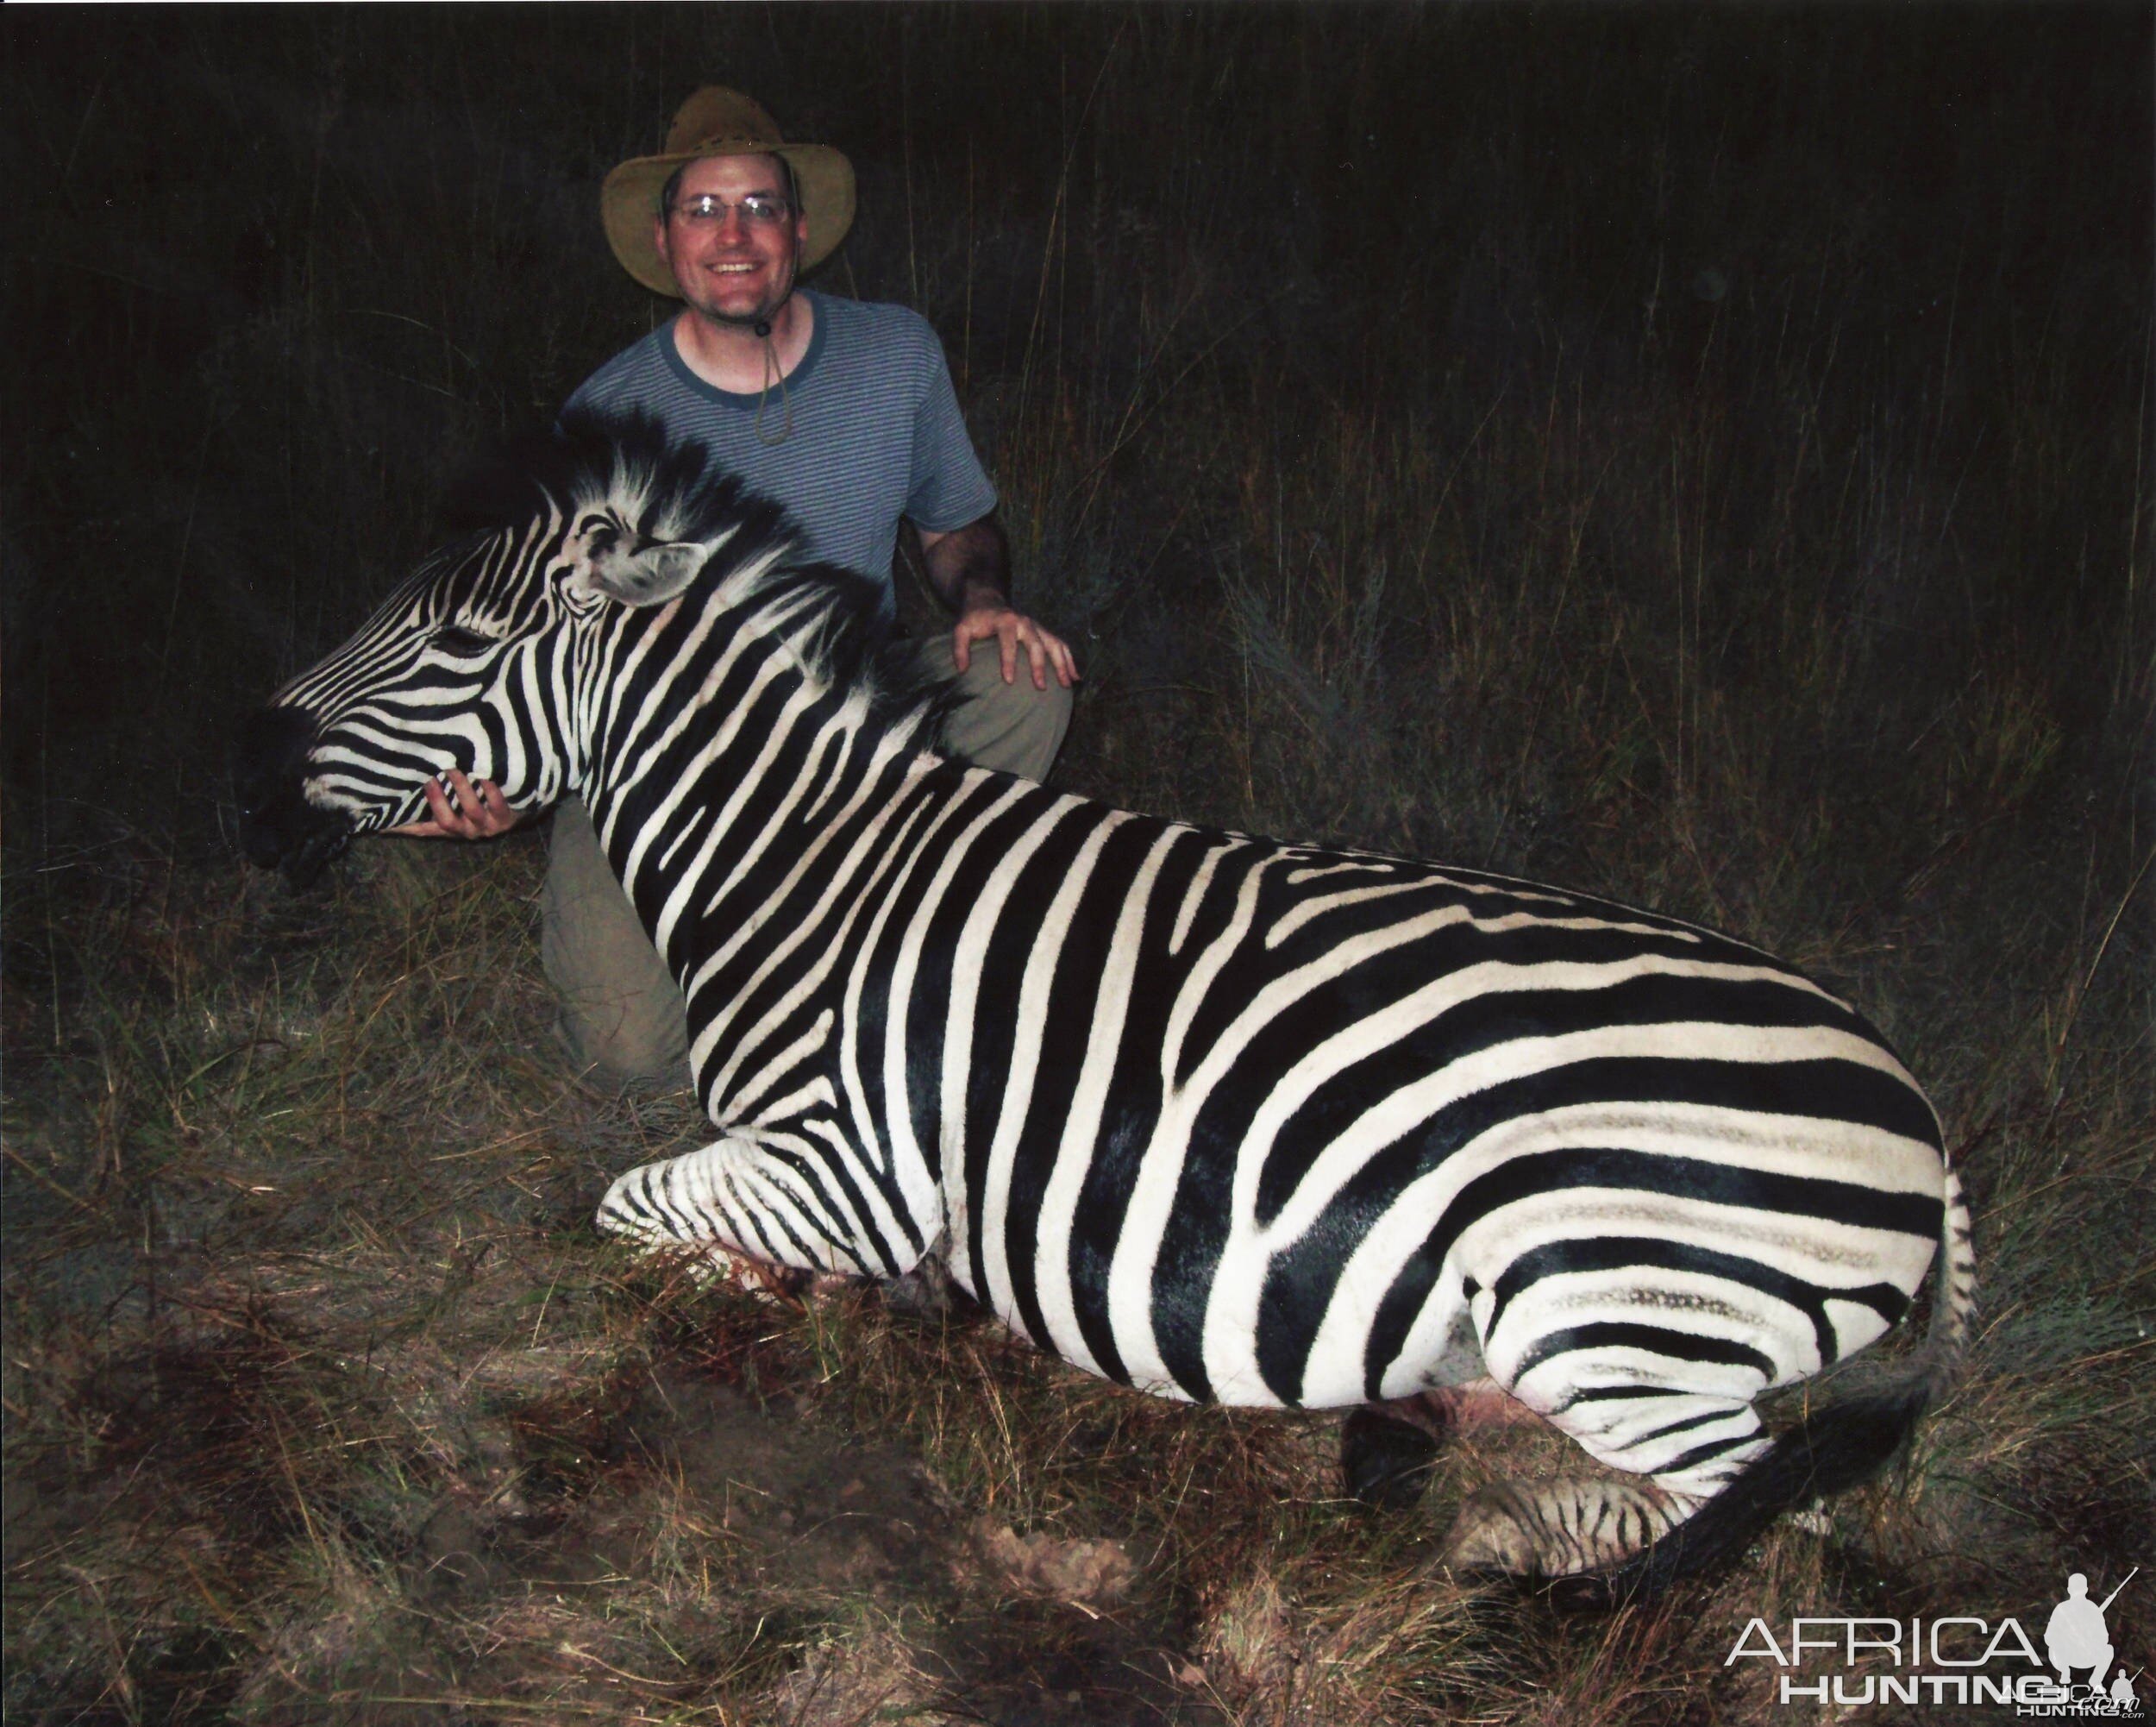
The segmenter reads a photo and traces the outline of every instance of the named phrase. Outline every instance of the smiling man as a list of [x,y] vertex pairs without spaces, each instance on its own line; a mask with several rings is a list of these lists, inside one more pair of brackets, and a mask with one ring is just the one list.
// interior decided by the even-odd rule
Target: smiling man
[[[740,92],[710,85],[682,105],[661,154],[622,163],[604,183],[601,217],[616,258],[644,286],[683,302],[676,317],[604,364],[570,397],[569,408],[649,413],[674,437],[704,443],[715,466],[788,506],[814,558],[858,570],[882,583],[887,615],[896,612],[893,575],[902,524],[914,526],[933,587],[956,617],[950,631],[919,645],[924,663],[956,675],[967,698],[946,728],[946,748],[968,762],[1039,780],[1047,775],[1068,725],[1076,666],[1066,644],[1011,606],[1007,542],[993,515],[997,497],[968,439],[938,338],[915,311],[800,289],[797,279],[835,250],[853,219],[856,183],[849,162],[830,147],[787,141],[765,110]],[[685,1004],[605,863],[580,801],[557,806],[542,908],[542,959],[561,1002],[561,1034],[573,1059],[611,1082],[686,1078]],[[487,838],[517,823],[494,788],[454,778],[457,806],[430,787],[432,820],[401,832],[422,837]]]

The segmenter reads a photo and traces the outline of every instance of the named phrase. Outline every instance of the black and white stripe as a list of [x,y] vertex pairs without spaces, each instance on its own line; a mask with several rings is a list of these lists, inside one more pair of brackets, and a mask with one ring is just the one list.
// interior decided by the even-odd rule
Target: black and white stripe
[[[583,430],[539,459],[518,513],[424,568],[351,644],[279,698],[314,719],[306,798],[370,828],[410,818],[416,778],[448,763],[498,776],[517,803],[580,791],[614,867],[686,992],[701,1100],[723,1136],[709,1148],[624,1175],[605,1198],[601,1224],[655,1241],[705,1244],[812,1271],[893,1278],[939,1249],[959,1282],[1013,1327],[1086,1369],[1161,1395],[1250,1404],[1341,1406],[1395,1399],[1486,1373],[1606,1462],[1650,1477],[1671,1506],[1710,1494],[1766,1449],[1752,1401],[1865,1347],[1904,1316],[1941,1240],[1956,1243],[1949,1343],[1968,1303],[1965,1228],[1931,1108],[1875,1030],[1799,973],[1740,942],[1649,913],[1489,874],[1270,842],[1117,811],[929,754],[938,696],[898,688],[855,615],[851,579],[793,562],[776,513],[691,481],[699,452],[667,455]],[[487,637],[484,653],[447,652],[443,624]]]

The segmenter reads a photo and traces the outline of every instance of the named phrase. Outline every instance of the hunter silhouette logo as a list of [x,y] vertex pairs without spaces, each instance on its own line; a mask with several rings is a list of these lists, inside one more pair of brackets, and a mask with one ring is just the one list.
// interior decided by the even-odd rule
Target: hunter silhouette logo
[[2115,1590],[2100,1605],[2087,1599],[2088,1581],[2084,1573],[2075,1573],[2068,1579],[2068,1598],[2054,1608],[2045,1635],[2046,1649],[2061,1685],[2071,1687],[2073,1670],[2091,1667],[2089,1683],[2091,1692],[2100,1690],[2103,1673],[2111,1666],[2114,1652],[2107,1635],[2105,1613],[2120,1590]]
[[2073,1688],[2072,1673],[2085,1667],[2090,1669],[2086,1697],[2134,1707],[2139,1701],[2131,1680],[2121,1667],[2109,1692],[2103,1686],[2103,1674],[2112,1667],[2115,1653],[2107,1631],[2106,1612],[2138,1571],[2138,1566],[2100,1604],[2089,1600],[2086,1574],[2076,1572],[2068,1578],[2068,1597],[2053,1609],[2045,1634],[2046,1650],[2061,1687],[2071,1693]]
[[[2044,1626],[2042,1654],[2019,1620],[1950,1615],[1927,1619],[1798,1617],[1789,1621],[1785,1641],[1760,1617],[1749,1620],[1725,1659],[1725,1667],[1742,1659],[1768,1659],[1786,1670],[1778,1675],[1778,1701],[1786,1704],[1804,1700],[1842,1705],[1897,1703],[1965,1709],[1977,1704],[2012,1705],[2020,1718],[2147,1720],[2135,1683],[2142,1674],[2119,1662],[2106,1615],[2140,1569],[2136,1567],[2100,1601],[2090,1598],[2088,1575],[2076,1572]],[[1845,1671],[1803,1675],[1802,1668],[1822,1657],[1838,1661]]]

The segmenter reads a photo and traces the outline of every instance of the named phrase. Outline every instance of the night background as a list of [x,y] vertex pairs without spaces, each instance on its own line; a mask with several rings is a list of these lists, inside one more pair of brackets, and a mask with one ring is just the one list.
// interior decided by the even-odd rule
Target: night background
[[[5,1159],[6,1712],[10,1721],[1792,1721],[1762,1663],[1722,1660],[1751,1616],[2011,1614],[2038,1626],[2075,1568],[2099,1595],[2156,1554],[2149,1358],[2156,1127],[2150,753],[2156,643],[2150,399],[2156,34],[2147,6],[14,8],[0,17],[9,364],[0,372]],[[1013,543],[1019,601],[1075,645],[1086,680],[1057,784],[1156,813],[1522,872],[1704,920],[1794,958],[1882,1026],[1938,1103],[1976,1209],[1982,1333],[1967,1382],[1890,1476],[1654,1613],[1563,1623],[1420,1568],[1462,1493],[1552,1459],[1534,1436],[1468,1436],[1416,1513],[1376,1520],[1338,1498],[1332,1421],[1177,1410],[1081,1379],[976,1322],[892,1314],[871,1295],[784,1312],[630,1265],[587,1226],[610,1175],[699,1140],[686,1101],[602,1096],[561,1071],[536,958],[536,836],[468,848],[369,841],[304,895],[239,861],[225,758],[237,717],[342,637],[438,537],[437,499],[463,463],[549,416],[590,370],[670,313],[611,260],[597,188],[704,82],[731,83],[856,164],[861,215],[814,286],[916,306],[937,326]],[[2156,1662],[2156,1588],[2144,1572],[2110,1618],[2128,1668]]]

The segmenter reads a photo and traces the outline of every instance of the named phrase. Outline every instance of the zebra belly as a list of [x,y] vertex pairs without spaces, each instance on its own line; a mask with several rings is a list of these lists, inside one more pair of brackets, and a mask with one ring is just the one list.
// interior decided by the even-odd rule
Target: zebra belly
[[[966,1251],[967,1206],[961,1194],[949,1203],[951,1278],[1014,1332],[1082,1369],[1154,1396],[1248,1407],[1339,1408],[1472,1383],[1488,1375],[1471,1308],[1456,1266],[1441,1265],[1387,1361],[1372,1366],[1368,1357],[1380,1311],[1399,1281],[1397,1240],[1426,1236],[1433,1220],[1417,1206],[1397,1207],[1344,1267],[1329,1266],[1310,1291],[1277,1248],[1246,1235],[1232,1239],[1219,1259],[1200,1269],[1155,1263],[1144,1278],[1116,1278],[1112,1261],[1087,1254],[1065,1234],[1056,1253],[1037,1258],[1018,1249],[1039,1245],[1035,1220],[1008,1221],[1011,1253],[997,1265],[1024,1263],[1025,1301],[997,1278],[984,1291]],[[1163,1340],[1181,1328],[1204,1341],[1195,1372]],[[1372,1373],[1382,1368],[1377,1398],[1365,1390]],[[1141,1299],[1119,1299],[1134,1287]]]
[[[1595,1105],[1501,1124],[1395,1190],[1348,1209],[1342,1185],[1313,1179],[1305,1195],[1263,1219],[1234,1192],[1222,1193],[1215,1215],[1225,1220],[1202,1254],[1179,1251],[1175,1232],[1136,1228],[1126,1214],[1109,1258],[1051,1214],[1006,1211],[983,1301],[1014,1329],[1085,1369],[1159,1395],[1251,1406],[1344,1407],[1397,1398],[1491,1375],[1540,1410],[1562,1406],[1582,1385],[1659,1385],[1743,1399],[1814,1372],[1872,1341],[1903,1315],[1931,1260],[1939,1229],[1938,1153],[1921,1142],[1833,1123],[1709,1121],[1695,1110]],[[1858,1207],[1839,1216],[1795,1204],[1787,1186],[1796,1175],[1863,1195]],[[1716,1153],[1714,1184],[1703,1194],[1669,1173],[1704,1171],[1706,1151]],[[980,1299],[967,1255],[953,1253],[953,1269]],[[953,1205],[954,1243],[966,1239],[962,1197]]]
[[[1184,1401],[1206,1401],[1242,1407],[1341,1408],[1366,1403],[1363,1344],[1327,1341],[1313,1351],[1305,1370],[1300,1397],[1283,1397],[1260,1372],[1238,1373],[1194,1386],[1180,1381],[1156,1354],[1117,1360],[1118,1372],[1103,1361],[1076,1324],[1035,1326],[1016,1303],[984,1302],[1008,1329],[1084,1370],[1153,1395]],[[1445,1276],[1414,1321],[1408,1347],[1382,1380],[1384,1398],[1405,1397],[1426,1391],[1461,1386],[1488,1378],[1488,1372],[1471,1311],[1457,1276]],[[1349,1303],[1332,1334],[1366,1328],[1369,1301]],[[963,1256],[954,1256],[948,1265],[953,1280],[977,1301],[981,1299]],[[1244,1353],[1255,1353],[1253,1339]]]

